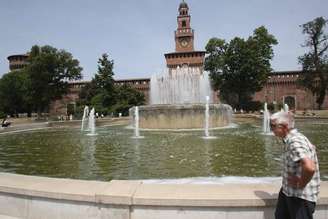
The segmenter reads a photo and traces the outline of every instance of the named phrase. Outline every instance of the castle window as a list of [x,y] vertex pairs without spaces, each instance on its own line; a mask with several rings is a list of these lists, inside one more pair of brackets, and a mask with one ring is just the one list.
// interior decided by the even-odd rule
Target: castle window
[[182,21],[182,27],[186,27],[186,21]]

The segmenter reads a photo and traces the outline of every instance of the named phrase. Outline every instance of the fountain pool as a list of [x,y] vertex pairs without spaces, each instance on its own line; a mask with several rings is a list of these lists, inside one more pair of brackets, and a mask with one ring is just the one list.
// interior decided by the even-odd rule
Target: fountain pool
[[[223,129],[211,130],[211,135],[218,138],[209,141],[201,138],[204,134],[204,130],[179,132],[157,131],[141,131],[142,139],[133,139],[134,129],[128,129],[125,125],[115,126],[97,127],[97,136],[87,136],[77,128],[50,128],[40,131],[40,130],[0,135],[0,171],[32,175],[96,180],[129,179],[180,179],[215,178],[227,176],[246,177],[275,177],[280,176],[282,144],[275,136],[262,135],[262,125],[260,120],[253,120],[241,121],[236,120],[237,127]],[[328,120],[317,120],[315,121],[296,121],[296,127],[306,134],[317,147],[322,180],[328,180],[328,141],[326,137],[328,132]]]

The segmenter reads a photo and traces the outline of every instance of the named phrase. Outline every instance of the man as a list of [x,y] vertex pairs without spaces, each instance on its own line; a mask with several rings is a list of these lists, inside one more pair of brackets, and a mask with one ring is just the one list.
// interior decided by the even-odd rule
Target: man
[[282,187],[279,193],[278,202],[276,208],[275,215],[276,219],[301,219],[313,218],[313,215],[318,197],[320,180],[319,167],[315,148],[306,137],[295,129],[294,128],[294,121],[293,114],[289,112],[279,112],[274,114],[270,118],[270,126],[275,136],[282,138],[285,145],[283,156],[283,164]]

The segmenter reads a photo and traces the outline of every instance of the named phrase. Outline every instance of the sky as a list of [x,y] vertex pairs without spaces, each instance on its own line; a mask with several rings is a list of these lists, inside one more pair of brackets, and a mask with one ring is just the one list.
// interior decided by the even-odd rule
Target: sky
[[[9,71],[9,66],[7,58],[9,55],[26,53],[34,45],[50,45],[59,49],[64,49],[72,54],[74,58],[78,59],[83,70],[83,80],[90,80],[97,71],[97,61],[103,53],[108,53],[114,64],[114,79],[141,78],[148,78],[155,73],[161,73],[165,68],[164,53],[175,52],[174,31],[177,27],[178,6],[182,0],[40,0],[0,0],[0,77]],[[328,19],[328,0],[186,0],[190,9],[191,25],[195,32],[195,50],[204,50],[209,38],[216,37],[229,41],[236,36],[246,38],[252,34],[255,28],[264,25],[278,40],[279,44],[273,47],[275,55],[271,63],[275,71],[301,70],[297,57],[305,53],[307,49],[301,46],[304,42],[305,38],[299,26],[320,16]]]

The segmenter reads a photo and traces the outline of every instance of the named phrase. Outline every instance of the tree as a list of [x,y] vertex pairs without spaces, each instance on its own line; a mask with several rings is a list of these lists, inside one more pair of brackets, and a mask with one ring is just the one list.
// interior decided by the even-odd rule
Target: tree
[[50,102],[58,98],[67,93],[68,89],[68,81],[81,79],[82,77],[81,73],[82,69],[79,65],[79,61],[73,58],[72,54],[64,50],[59,50],[53,47],[47,45],[42,47],[36,45],[31,48],[29,59],[29,65],[25,68],[30,82],[30,86],[28,94],[30,96],[31,104],[38,113],[38,117],[40,117],[42,112],[49,107]]
[[112,111],[117,115],[118,113],[122,113],[123,116],[127,116],[129,113],[129,109],[134,106],[137,106],[144,105],[145,101],[145,97],[143,93],[137,90],[129,85],[123,84],[125,85],[117,85],[115,89],[116,89],[117,98],[116,99],[116,103],[113,107]]
[[98,61],[98,70],[91,82],[81,89],[80,98],[81,98],[80,105],[91,105],[95,107],[96,111],[106,113],[109,111],[110,107],[114,105],[116,101],[115,94],[114,80],[113,78],[114,74],[113,69],[114,65],[114,61],[109,59],[108,54],[104,53]]
[[257,91],[261,90],[266,82],[269,73],[272,71],[270,61],[273,57],[273,51],[272,46],[277,44],[277,41],[273,35],[269,34],[265,27],[262,26],[256,29],[255,28],[253,35],[246,40],[236,37],[228,43],[222,39],[214,38],[210,39],[206,47],[207,56],[205,60],[205,70],[210,72],[211,83],[213,88],[220,91],[220,96],[223,101],[237,108],[245,108],[252,98],[252,95]]
[[28,91],[28,81],[26,72],[23,70],[15,70],[17,71],[10,72],[4,75],[0,80],[0,93],[1,107],[0,111],[4,112],[5,114],[9,114],[17,117],[18,113],[31,112],[31,108],[28,102],[29,102],[28,96],[26,95]]
[[108,59],[108,54],[104,53],[102,56],[98,61],[98,72],[93,80],[93,82],[97,88],[97,89],[102,90],[104,90],[110,93],[111,92],[114,90],[114,78],[113,80],[114,72],[113,74],[114,61]]
[[111,113],[116,113],[114,114],[122,113],[123,115],[127,115],[129,110],[132,106],[141,105],[145,103],[145,98],[143,94],[130,86],[126,85],[115,85],[115,82],[113,78],[114,74],[113,69],[114,65],[114,61],[109,59],[107,54],[103,54],[101,58],[98,61],[98,70],[91,82],[82,88],[80,95],[80,101],[79,105],[90,105],[95,107],[96,111],[106,114]]
[[310,51],[299,57],[299,63],[302,64],[303,72],[300,77],[298,82],[303,86],[311,91],[316,97],[316,103],[318,104],[318,108],[320,109],[324,101],[328,84],[328,56],[327,52],[328,48],[328,35],[324,33],[324,29],[328,21],[323,18],[324,17],[319,17],[311,21],[302,25],[301,24],[302,31],[307,37],[305,42],[304,47],[308,47]]

